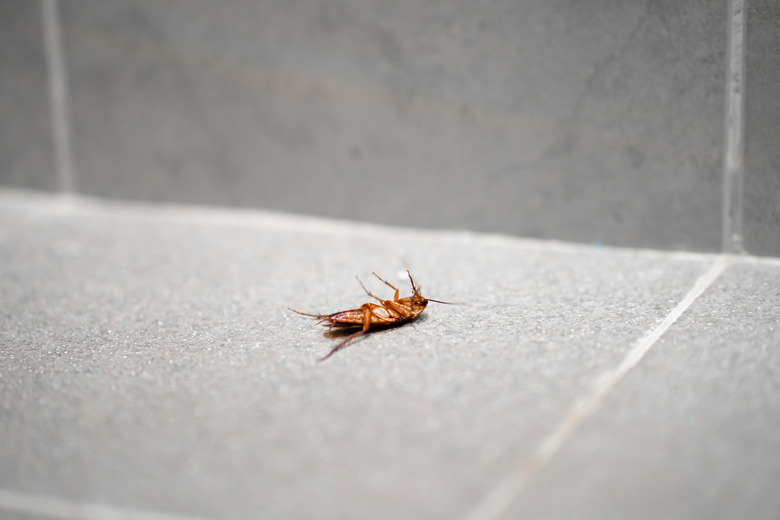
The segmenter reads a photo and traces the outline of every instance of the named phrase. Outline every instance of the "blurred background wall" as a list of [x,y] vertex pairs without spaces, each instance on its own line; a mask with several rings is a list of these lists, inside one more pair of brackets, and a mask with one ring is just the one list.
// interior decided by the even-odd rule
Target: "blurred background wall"
[[[412,2],[405,0],[126,0],[0,0],[0,185],[130,199],[251,207],[406,226],[468,230],[612,245],[707,251],[721,251],[724,238],[724,161],[729,90],[730,10],[742,0],[522,0]],[[744,166],[739,202],[745,248],[753,254],[780,255],[780,2],[748,0],[745,11]]]

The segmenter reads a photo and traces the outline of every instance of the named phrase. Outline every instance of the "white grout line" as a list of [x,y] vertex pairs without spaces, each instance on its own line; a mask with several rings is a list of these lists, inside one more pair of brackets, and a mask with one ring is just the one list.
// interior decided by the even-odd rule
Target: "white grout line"
[[638,364],[645,355],[669,328],[712,284],[733,263],[730,256],[721,256],[704,274],[700,276],[687,294],[659,325],[636,342],[616,368],[597,379],[593,391],[582,399],[575,402],[563,419],[549,435],[542,441],[534,454],[514,471],[509,474],[466,516],[466,520],[495,520],[503,515],[529,482],[557,455],[583,422],[597,410],[605,395],[633,368]]
[[64,62],[64,54],[57,0],[42,0],[42,7],[44,34],[48,73],[56,174],[60,190],[68,195],[74,193],[76,187],[72,154],[72,145],[68,115],[67,78]]
[[744,72],[745,50],[745,0],[729,0],[728,47],[728,56],[726,86],[726,104],[724,156],[723,163],[723,251],[733,253],[743,253],[743,188],[744,166],[744,95],[745,81]]
[[38,515],[54,519],[81,520],[200,520],[193,517],[165,513],[117,508],[112,506],[66,500],[53,497],[19,492],[0,488],[0,511],[13,511],[25,514]]

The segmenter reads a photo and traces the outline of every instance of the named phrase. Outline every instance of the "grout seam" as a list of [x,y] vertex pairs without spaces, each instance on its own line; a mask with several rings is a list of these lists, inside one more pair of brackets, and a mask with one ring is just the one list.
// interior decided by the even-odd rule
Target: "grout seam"
[[614,369],[604,374],[596,380],[593,390],[582,399],[575,401],[562,420],[539,445],[534,453],[515,470],[504,477],[494,489],[487,494],[465,518],[469,520],[496,520],[502,516],[531,480],[550,463],[572,437],[583,422],[596,412],[604,398],[630,370],[634,368],[670,327],[720,276],[732,263],[732,257],[724,255],[718,258],[696,281],[690,290],[661,323],[637,341],[627,353],[622,362]]
[[203,520],[199,518],[168,513],[119,508],[111,506],[67,500],[53,497],[26,493],[0,488],[0,511],[13,511],[25,514],[38,515],[53,519],[74,520]]
[[50,104],[55,161],[55,173],[60,191],[67,195],[75,193],[76,186],[72,153],[72,144],[68,114],[67,77],[64,60],[64,48],[61,32],[58,0],[41,0],[49,88]]
[[737,254],[744,253],[743,234],[743,205],[744,161],[744,94],[745,80],[744,73],[745,51],[745,0],[728,0],[728,53],[726,87],[726,109],[724,131],[723,186],[723,226],[722,247],[724,252]]

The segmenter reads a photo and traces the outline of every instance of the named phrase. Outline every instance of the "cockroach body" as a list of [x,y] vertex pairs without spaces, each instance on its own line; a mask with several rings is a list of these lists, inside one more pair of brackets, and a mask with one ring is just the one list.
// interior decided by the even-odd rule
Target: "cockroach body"
[[361,281],[357,279],[364,291],[371,297],[377,300],[380,304],[370,303],[365,303],[360,308],[341,311],[330,314],[312,314],[304,313],[288,307],[288,309],[299,314],[319,319],[326,326],[332,328],[361,328],[356,332],[351,334],[337,345],[325,356],[318,360],[323,361],[347,345],[350,341],[372,329],[391,327],[400,325],[415,319],[423,312],[429,302],[447,304],[451,303],[426,298],[421,295],[409,271],[407,271],[414,293],[409,297],[399,298],[399,289],[377,275],[372,273],[382,282],[395,291],[393,300],[383,300],[368,291]]

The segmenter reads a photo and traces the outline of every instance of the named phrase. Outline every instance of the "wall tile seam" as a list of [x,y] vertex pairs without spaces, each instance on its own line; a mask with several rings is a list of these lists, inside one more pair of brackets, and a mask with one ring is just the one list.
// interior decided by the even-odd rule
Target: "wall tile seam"
[[722,212],[722,252],[740,254],[745,254],[743,238],[743,210],[744,198],[743,194],[744,172],[744,92],[746,78],[744,74],[746,26],[745,19],[745,0],[728,0],[728,17],[727,34],[728,56],[726,66],[726,94],[724,132],[722,189],[723,187]]
[[67,75],[64,46],[62,35],[62,28],[59,15],[59,0],[41,0],[41,8],[44,44],[47,67],[48,85],[50,104],[49,108],[55,161],[55,175],[60,193],[72,194],[76,192],[76,182],[73,161],[72,140],[68,104],[68,94]]

